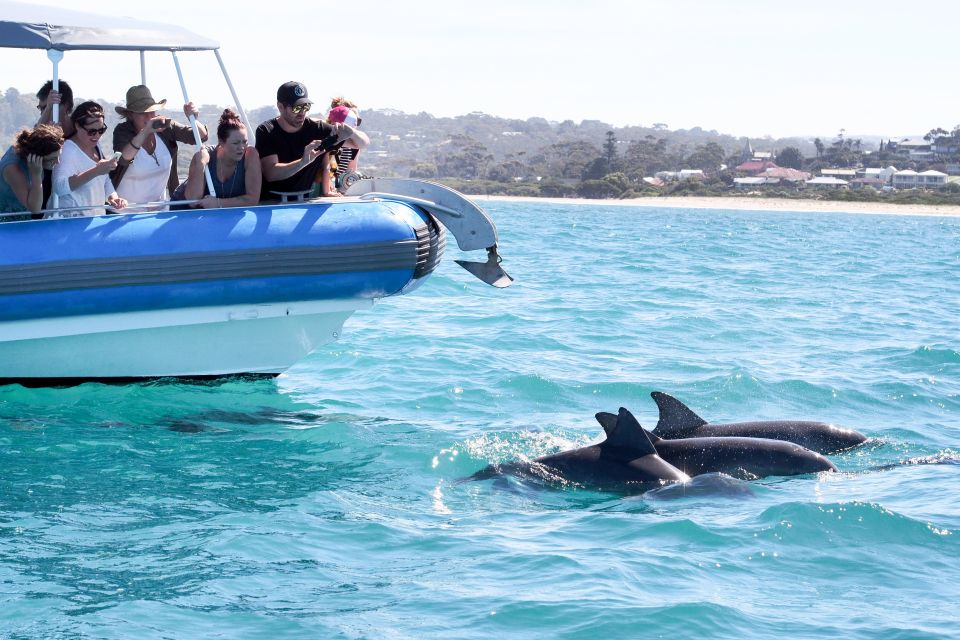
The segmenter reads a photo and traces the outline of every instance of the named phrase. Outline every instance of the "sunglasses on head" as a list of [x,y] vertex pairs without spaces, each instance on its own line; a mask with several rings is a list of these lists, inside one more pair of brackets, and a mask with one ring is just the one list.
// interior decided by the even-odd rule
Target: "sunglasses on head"
[[83,129],[88,135],[93,136],[98,135],[102,135],[109,129],[105,126],[101,128],[95,128],[91,129],[91,128],[82,127]]
[[302,114],[308,112],[313,105],[309,103],[299,105],[295,106],[290,106],[291,111],[296,114]]

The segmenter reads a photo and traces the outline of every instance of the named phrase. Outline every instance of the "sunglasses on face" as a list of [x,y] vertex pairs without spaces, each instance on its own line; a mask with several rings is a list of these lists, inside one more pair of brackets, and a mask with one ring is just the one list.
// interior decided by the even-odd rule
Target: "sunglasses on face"
[[108,128],[105,126],[101,128],[97,128],[89,129],[91,128],[82,127],[83,129],[88,135],[93,136],[103,135],[107,130]]
[[303,104],[295,106],[290,107],[291,111],[296,114],[302,114],[308,112],[313,105],[308,103],[307,104]]
[[357,119],[356,126],[358,126],[359,127],[362,123],[362,118],[358,117]]

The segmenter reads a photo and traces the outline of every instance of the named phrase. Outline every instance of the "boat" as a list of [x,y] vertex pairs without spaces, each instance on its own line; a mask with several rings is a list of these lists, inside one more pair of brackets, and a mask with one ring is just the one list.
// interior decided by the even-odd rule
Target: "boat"
[[[444,255],[448,232],[462,252],[485,251],[485,261],[456,260],[466,270],[492,286],[507,287],[513,280],[501,267],[495,223],[478,205],[456,191],[432,182],[386,178],[356,180],[345,197],[312,199],[238,208],[122,213],[94,217],[0,222],[0,382],[37,386],[67,385],[90,381],[119,382],[170,377],[196,379],[242,375],[277,376],[317,348],[339,338],[345,321],[358,310],[371,308],[379,299],[413,292],[432,274]],[[247,130],[252,131],[219,54],[219,44],[180,27],[11,2],[0,2],[0,48],[46,49],[55,82],[64,52],[84,49],[138,51],[141,57],[141,82],[145,84],[144,51],[170,51],[188,102],[177,51],[214,51]]]

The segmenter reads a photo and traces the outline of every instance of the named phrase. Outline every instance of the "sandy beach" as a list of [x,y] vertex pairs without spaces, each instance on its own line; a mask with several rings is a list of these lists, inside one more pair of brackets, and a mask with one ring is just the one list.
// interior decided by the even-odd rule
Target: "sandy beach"
[[619,200],[607,199],[559,198],[517,197],[505,196],[472,195],[471,198],[478,201],[493,200],[531,202],[550,204],[591,204],[611,206],[626,206],[660,208],[695,208],[798,212],[837,212],[898,215],[939,216],[960,216],[960,205],[909,205],[872,202],[849,202],[821,200],[793,200],[768,198],[734,197],[653,197]]

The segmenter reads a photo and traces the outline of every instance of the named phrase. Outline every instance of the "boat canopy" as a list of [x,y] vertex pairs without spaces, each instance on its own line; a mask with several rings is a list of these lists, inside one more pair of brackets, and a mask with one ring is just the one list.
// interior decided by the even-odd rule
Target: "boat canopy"
[[126,17],[108,17],[92,13],[0,0],[0,48],[75,50],[177,51],[218,50],[219,43],[178,26],[144,21]]

